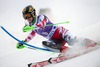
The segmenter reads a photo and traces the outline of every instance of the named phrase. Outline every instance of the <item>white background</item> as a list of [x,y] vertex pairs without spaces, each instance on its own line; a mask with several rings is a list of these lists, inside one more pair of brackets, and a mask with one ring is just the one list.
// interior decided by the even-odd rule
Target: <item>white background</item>
[[[24,20],[22,16],[22,9],[26,6],[31,4],[32,5],[36,8],[37,12],[37,14],[39,13],[39,9],[41,9],[50,8],[52,12],[52,16],[53,20],[51,20],[55,23],[67,21],[70,21],[70,24],[64,24],[60,25],[63,26],[68,29],[75,35],[77,36],[89,38],[95,41],[100,41],[100,30],[99,32],[100,26],[100,1],[98,0],[58,0],[25,0],[0,0],[0,25],[4,26],[7,30],[15,36],[21,40],[22,40],[27,37],[28,33],[24,33],[22,32],[22,28],[24,25]],[[4,32],[0,29],[0,67],[27,67],[27,64],[31,62],[36,62],[42,60],[47,59],[51,57],[57,55],[55,54],[42,51],[37,51],[31,50],[26,48],[21,50],[16,49],[16,44],[17,42],[10,37]],[[54,65],[49,66],[52,67],[100,67],[100,49],[98,50],[97,50],[88,54],[78,57],[77,58],[66,61],[65,62]],[[35,45],[36,46],[41,46],[41,40],[45,40],[42,37],[37,35],[30,43]]]

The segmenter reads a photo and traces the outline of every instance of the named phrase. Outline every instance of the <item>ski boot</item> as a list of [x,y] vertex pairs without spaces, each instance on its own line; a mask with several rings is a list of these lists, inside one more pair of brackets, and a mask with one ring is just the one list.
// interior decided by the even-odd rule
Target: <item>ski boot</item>
[[61,48],[61,44],[57,44],[51,41],[44,41],[42,42],[43,46],[44,47],[51,50],[55,52],[58,52],[59,53]]
[[59,56],[64,56],[66,52],[69,48],[70,47],[64,46],[60,45],[62,44],[57,44],[53,42],[49,41],[43,41],[42,44],[43,42],[43,46],[55,52],[60,53]]

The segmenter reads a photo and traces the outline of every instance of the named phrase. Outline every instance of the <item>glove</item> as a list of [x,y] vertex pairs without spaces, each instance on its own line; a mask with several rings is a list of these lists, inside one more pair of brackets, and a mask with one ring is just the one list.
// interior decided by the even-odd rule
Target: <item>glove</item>
[[30,26],[26,25],[27,26],[24,26],[22,30],[24,31],[22,32],[28,32],[34,30],[36,28],[34,26]]
[[[22,49],[26,47],[21,43],[17,43],[16,48],[18,49]],[[23,42],[24,42],[24,41],[23,40]]]

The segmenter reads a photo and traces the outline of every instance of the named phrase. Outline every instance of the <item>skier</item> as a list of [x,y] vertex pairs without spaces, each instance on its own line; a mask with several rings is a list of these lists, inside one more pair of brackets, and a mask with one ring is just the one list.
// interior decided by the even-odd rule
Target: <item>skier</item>
[[[31,6],[33,5],[29,5],[27,6],[22,10],[23,18],[28,21],[29,24],[27,25],[32,26],[33,25],[38,28],[35,29],[33,30],[32,31],[29,35],[25,40],[22,41],[27,42],[29,42],[34,37],[36,33],[48,39],[49,40],[45,41],[42,42],[43,46],[55,52],[60,52],[61,53],[65,52],[68,48],[68,47],[64,45],[66,44],[67,42],[70,46],[76,38],[76,37],[71,34],[68,30],[63,27],[59,26],[54,26],[52,22],[49,20],[47,16],[43,15],[38,15],[37,17],[36,12],[36,11],[34,7]],[[17,48],[20,49],[25,47],[23,44],[19,43],[17,43]],[[53,25],[50,26],[46,26],[50,24],[51,24]],[[27,26],[26,24],[24,27]]]
[[[55,52],[59,52],[60,54],[61,55],[55,58],[51,58],[48,60],[33,64],[32,63],[28,64],[28,67],[35,67],[33,66],[37,67],[40,66],[38,67],[42,67],[49,64],[53,63],[57,63],[65,60],[68,59],[64,54],[65,54],[65,53],[69,48],[69,47],[64,45],[67,43],[69,45],[73,45],[77,42],[78,42],[82,43],[78,45],[80,45],[84,43],[84,45],[88,46],[86,47],[91,46],[95,46],[96,44],[95,42],[91,40],[86,38],[82,40],[78,39],[77,37],[72,35],[69,31],[70,30],[63,28],[65,27],[54,25],[53,24],[48,18],[47,16],[43,15],[38,15],[37,17],[36,12],[36,11],[34,7],[31,6],[33,5],[29,5],[27,6],[22,10],[23,18],[29,23],[27,24],[23,27],[23,30],[26,26],[30,26],[30,27],[32,26],[37,27],[31,31],[31,32],[25,40],[22,41],[27,42],[29,42],[34,37],[36,33],[48,39],[47,41],[42,41],[43,46],[48,49]],[[25,47],[22,43],[17,43],[17,46],[15,46],[19,49],[21,49]]]
[[[25,28],[27,26],[31,26],[29,27],[33,26],[37,27],[31,31],[31,32],[25,40],[22,41],[27,42],[29,42],[34,37],[36,33],[48,39],[47,41],[42,41],[43,46],[46,48],[55,52],[60,52],[58,53],[64,54],[69,48],[69,47],[64,45],[67,43],[69,45],[73,45],[74,43],[78,41],[79,40],[75,37],[77,36],[74,36],[70,33],[68,29],[65,29],[65,28],[61,26],[53,25],[53,23],[49,20],[47,16],[43,15],[38,15],[37,17],[36,12],[36,11],[34,7],[31,6],[33,5],[29,5],[27,6],[22,10],[23,18],[29,23],[22,28]],[[20,49],[26,47],[21,43],[17,43],[17,48]],[[94,43],[96,42],[91,42],[91,40],[87,39],[84,40],[89,41],[93,44],[91,45],[95,45]]]

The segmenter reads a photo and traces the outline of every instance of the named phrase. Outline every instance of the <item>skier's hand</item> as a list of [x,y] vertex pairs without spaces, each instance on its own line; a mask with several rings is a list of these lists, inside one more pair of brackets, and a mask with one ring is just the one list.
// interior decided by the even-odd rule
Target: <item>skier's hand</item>
[[26,47],[21,43],[18,42],[16,46],[17,49],[22,49]]
[[31,31],[35,29],[35,28],[36,27],[27,25],[25,26],[24,26],[22,30],[24,31],[22,32],[27,32]]

